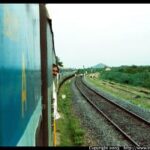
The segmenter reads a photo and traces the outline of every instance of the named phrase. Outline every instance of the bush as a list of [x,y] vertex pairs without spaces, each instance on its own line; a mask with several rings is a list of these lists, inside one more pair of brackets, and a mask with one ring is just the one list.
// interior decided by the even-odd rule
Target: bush
[[145,88],[150,88],[150,67],[147,66],[143,67],[139,66],[141,67],[134,66],[128,67],[130,66],[127,66],[123,67],[115,67],[111,69],[113,70],[106,72],[108,71],[103,71],[102,70],[101,75],[100,77],[105,80],[115,81],[115,82],[127,84],[138,86],[147,87]]
[[72,133],[73,138],[75,145],[80,145],[84,144],[84,134],[85,134],[83,129],[81,129],[78,121],[77,118],[74,117],[73,119],[71,116],[70,120],[71,118],[70,125],[70,126]]

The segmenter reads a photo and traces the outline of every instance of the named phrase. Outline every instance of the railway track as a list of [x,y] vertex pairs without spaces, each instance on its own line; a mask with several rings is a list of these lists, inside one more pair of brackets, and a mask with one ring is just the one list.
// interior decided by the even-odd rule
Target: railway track
[[102,96],[98,93],[89,87],[82,81],[81,77],[77,77],[75,82],[77,87],[81,93],[95,109],[99,112],[120,132],[121,132],[122,135],[135,146],[150,146],[150,122],[149,122],[145,120],[141,117],[131,112],[108,99]]
[[[105,83],[101,83],[105,85],[108,84],[109,84],[109,86],[115,89],[121,90],[122,91],[127,92],[135,96],[136,97],[137,96],[138,97],[142,97],[141,96],[137,94],[133,92],[129,91],[131,90],[122,89],[127,87],[123,86],[122,87],[124,88],[120,88],[113,85],[114,84],[103,82]],[[150,97],[148,96],[142,96],[144,98],[148,99],[149,101]],[[135,92],[139,92],[141,91],[137,91]]]

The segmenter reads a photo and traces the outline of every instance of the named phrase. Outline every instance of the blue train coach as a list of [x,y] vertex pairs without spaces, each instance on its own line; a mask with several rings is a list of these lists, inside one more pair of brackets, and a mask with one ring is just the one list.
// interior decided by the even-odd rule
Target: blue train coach
[[45,5],[41,4],[1,4],[0,7],[0,146],[33,146],[37,145],[44,146],[48,146],[53,144],[52,129],[52,110],[51,106],[52,84],[53,77],[52,76],[52,64],[56,62],[55,57],[54,42],[51,19],[48,16]]

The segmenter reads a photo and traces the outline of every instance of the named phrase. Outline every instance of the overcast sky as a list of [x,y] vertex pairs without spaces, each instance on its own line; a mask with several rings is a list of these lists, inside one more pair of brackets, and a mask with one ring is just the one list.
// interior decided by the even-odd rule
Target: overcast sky
[[55,42],[55,48],[56,54],[63,62],[65,67],[73,67],[78,68],[83,66],[88,67],[99,63],[103,63],[109,66],[132,65],[150,65],[150,4],[46,4],[47,7],[52,20]]

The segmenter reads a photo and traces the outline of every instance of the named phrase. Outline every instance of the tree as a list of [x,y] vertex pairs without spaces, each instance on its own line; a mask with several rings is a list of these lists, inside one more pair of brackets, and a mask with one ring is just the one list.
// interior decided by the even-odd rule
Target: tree
[[61,67],[63,67],[63,62],[59,60],[61,59],[57,56],[56,57],[56,64]]

